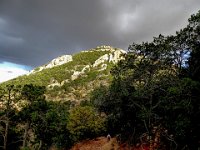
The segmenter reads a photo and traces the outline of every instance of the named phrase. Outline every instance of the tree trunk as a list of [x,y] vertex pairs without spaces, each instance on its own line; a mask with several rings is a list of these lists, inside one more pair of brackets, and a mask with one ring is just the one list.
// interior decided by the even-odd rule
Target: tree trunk
[[40,150],[42,146],[42,141],[41,139],[39,145],[38,150]]
[[6,120],[5,125],[5,131],[4,140],[4,144],[3,149],[6,150],[7,148],[7,144],[8,132],[9,124],[9,120]]
[[25,125],[25,129],[23,139],[23,146],[21,147],[25,148],[27,146],[27,142],[28,132],[29,127],[29,123],[28,121]]

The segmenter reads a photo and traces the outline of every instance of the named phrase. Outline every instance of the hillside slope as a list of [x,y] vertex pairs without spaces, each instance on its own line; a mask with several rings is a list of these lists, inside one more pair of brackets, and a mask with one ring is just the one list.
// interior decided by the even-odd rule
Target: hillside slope
[[88,50],[77,53],[73,55],[64,55],[54,59],[48,63],[44,65],[38,67],[31,71],[29,74],[13,79],[1,84],[2,87],[8,84],[20,85],[29,84],[33,84],[37,85],[46,86],[47,88],[46,96],[48,100],[66,101],[67,100],[76,101],[83,100],[87,100],[89,92],[95,88],[101,85],[107,85],[111,80],[110,71],[111,67],[115,64],[121,59],[123,59],[122,54],[126,53],[125,51],[120,49],[109,46],[98,46],[98,47]]

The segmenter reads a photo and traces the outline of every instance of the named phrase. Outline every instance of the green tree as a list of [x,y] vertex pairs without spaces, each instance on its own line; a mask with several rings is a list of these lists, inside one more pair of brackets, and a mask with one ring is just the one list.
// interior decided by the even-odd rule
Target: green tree
[[[42,140],[42,141],[47,148],[48,148],[52,145],[54,145],[59,148],[67,147],[71,146],[71,142],[69,138],[70,135],[69,134],[68,130],[66,129],[70,106],[70,102],[64,102],[66,103],[58,102],[48,102],[48,107],[46,110],[42,109],[39,111],[34,112],[35,116],[38,116],[34,118],[32,122],[35,133],[38,139]],[[41,112],[42,110],[42,114]]]
[[17,110],[17,103],[19,100],[19,94],[20,88],[13,85],[7,85],[4,89],[0,89],[0,124],[0,133],[3,138],[2,140],[3,142],[3,146],[1,147],[5,150],[7,149],[8,145],[9,132],[11,131],[11,127],[12,121],[16,114]]
[[198,120],[200,107],[199,101],[200,85],[199,83],[189,78],[185,78],[181,79],[172,86],[167,88],[167,92],[159,111],[162,116],[163,117],[162,122],[169,131],[170,131],[177,143],[178,148],[181,149],[181,147],[187,146],[191,149],[196,149],[198,146],[198,141],[200,137],[199,134],[200,134],[199,129],[200,125],[197,120]]
[[70,111],[69,118],[67,126],[67,128],[69,131],[71,135],[72,140],[75,142],[79,141],[80,140],[88,138],[92,138],[98,135],[103,132],[105,128],[104,125],[104,119],[95,112],[94,108],[87,106],[81,107],[83,106],[77,106]]
[[[28,85],[24,85],[21,92],[21,98],[24,102],[22,109],[19,114],[20,119],[24,124],[23,144],[22,146],[23,148],[27,147],[28,141],[31,139],[28,139],[28,132],[33,126],[33,121],[35,121],[40,115],[40,118],[47,108],[47,103],[45,100],[44,94],[45,90],[45,87],[33,85],[34,84],[30,84]],[[41,141],[40,142],[41,144]]]
[[[112,70],[111,72],[113,79],[112,83],[108,89],[100,91],[105,96],[95,93],[93,98],[95,103],[99,110],[105,112],[109,121],[116,125],[112,127],[115,133],[119,132],[123,134],[128,133],[126,136],[130,141],[132,135],[138,140],[144,133],[150,137],[149,144],[151,145],[152,139],[156,139],[159,130],[159,138],[162,134],[163,147],[165,145],[167,149],[172,149],[178,146],[178,150],[187,146],[191,149],[195,149],[198,147],[199,131],[198,133],[199,125],[196,121],[199,114],[199,75],[198,77],[199,65],[198,55],[199,47],[199,13],[191,17],[189,26],[177,32],[175,36],[169,36],[165,37],[161,35],[154,38],[153,42],[148,43],[136,44],[134,43],[129,46],[129,51],[124,60],[120,61]],[[172,147],[170,147],[170,143],[174,143]],[[155,132],[154,127],[157,131]]]
[[190,57],[188,62],[189,68],[189,76],[193,79],[199,81],[200,81],[200,36],[199,38],[200,32],[200,23],[199,25],[200,19],[200,10],[197,14],[193,14],[189,19],[188,18],[189,24],[186,29],[187,29],[188,33],[187,31],[188,36],[187,43],[191,51]]

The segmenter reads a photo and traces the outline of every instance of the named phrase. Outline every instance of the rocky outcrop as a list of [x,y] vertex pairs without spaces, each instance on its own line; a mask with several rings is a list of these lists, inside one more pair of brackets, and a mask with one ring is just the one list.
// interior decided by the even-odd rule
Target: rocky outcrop
[[71,61],[73,61],[72,56],[70,55],[63,55],[59,57],[54,59],[50,62],[47,64],[37,68],[31,71],[29,74],[41,71],[45,69],[50,68],[61,65],[67,63]]
[[117,49],[110,46],[103,45],[101,46],[97,46],[95,50],[98,51],[108,51],[112,52],[116,50]]
[[109,54],[106,54],[102,56],[98,59],[97,59],[93,65],[93,67],[95,67],[107,61],[108,63],[109,59],[109,56],[110,58]]
[[80,71],[74,71],[74,72],[71,77],[71,80],[75,80],[76,79],[80,76],[84,74],[87,70],[89,71],[90,70],[90,66],[88,65],[87,65]]
[[105,62],[111,62],[116,63],[120,60],[123,59],[122,53],[123,54],[127,53],[126,52],[126,51],[119,49],[117,50],[116,50],[108,54],[106,54],[102,56],[98,59],[97,59],[93,65],[93,67],[95,67]]
[[[119,49],[115,50],[110,50],[112,51],[108,54],[106,54],[102,56],[98,59],[96,60],[92,66],[87,65],[80,71],[74,71],[74,72],[71,77],[71,80],[74,80],[85,74],[85,72],[88,70],[89,71],[91,67],[96,67],[100,65],[101,65],[99,70],[97,71],[102,71],[106,69],[107,68],[107,64],[105,64],[106,62],[109,63],[116,63],[120,60],[123,59],[122,53],[123,54],[127,53],[126,52],[126,51]],[[101,49],[103,48],[107,50],[114,49],[109,46],[104,46],[102,47],[98,47],[96,48],[101,48]]]
[[[56,86],[60,87],[64,85],[65,84],[77,79],[78,78],[87,76],[87,72],[91,70],[92,69],[96,69],[100,72],[107,69],[109,63],[116,63],[122,59],[124,58],[122,54],[124,54],[127,52],[121,49],[115,48],[114,48],[110,46],[102,45],[104,46],[99,46],[95,48],[88,51],[81,51],[84,52],[105,51],[109,52],[108,53],[98,58],[93,64],[89,65],[82,65],[74,66],[74,69],[72,70],[65,70],[66,73],[70,73],[71,75],[71,77],[67,77],[69,78],[64,80],[60,82],[59,82],[56,80],[52,79],[47,87],[50,89],[52,89]],[[70,55],[65,55],[61,56],[52,60],[52,61],[47,64],[40,67],[39,67],[31,72],[32,73],[38,72],[48,68],[52,68],[56,66],[62,65],[71,61],[73,61],[73,57]]]
[[[107,51],[111,52],[102,56],[98,59],[95,62],[92,66],[92,67],[96,67],[101,64],[105,62],[111,62],[116,63],[123,58],[121,54],[123,54],[127,52],[121,49],[115,48],[114,48],[110,46],[102,45],[104,46],[98,46],[94,49],[92,49],[88,51],[82,51],[80,52],[85,52],[102,51]],[[67,63],[71,61],[73,61],[73,59],[71,55],[65,55],[61,56],[52,60],[52,61],[45,65],[39,67],[33,70],[29,73],[27,75],[31,74],[32,73],[38,72],[48,68],[50,68],[61,65]],[[90,68],[90,66],[85,66],[82,71],[75,71],[73,74],[71,79],[74,80],[79,76],[85,72],[86,70]],[[106,69],[104,64],[104,68],[99,70],[103,70]]]
[[50,84],[46,87],[49,89],[51,89],[55,87],[56,86],[60,86],[60,84],[57,80],[53,79],[51,79]]
[[108,51],[113,52],[120,49],[116,48],[114,48],[110,46],[104,45],[100,46],[97,46],[96,48],[88,50],[80,51],[83,52],[87,52],[100,51]]
[[73,75],[71,76],[71,80],[75,80],[76,79],[82,74],[84,73],[78,71],[74,71]]
[[60,85],[61,86],[62,86],[66,83],[69,83],[70,81],[71,80],[67,79],[63,81],[62,81]]
[[110,62],[116,63],[124,58],[123,54],[126,54],[127,52],[123,50],[119,49],[115,51],[108,56],[110,56],[109,61]]
[[106,70],[108,65],[106,64],[102,64],[100,69],[97,71],[101,71]]
[[45,68],[50,68],[60,65],[64,64],[73,60],[71,55],[64,55],[62,56],[61,56],[52,60],[52,61],[45,66]]

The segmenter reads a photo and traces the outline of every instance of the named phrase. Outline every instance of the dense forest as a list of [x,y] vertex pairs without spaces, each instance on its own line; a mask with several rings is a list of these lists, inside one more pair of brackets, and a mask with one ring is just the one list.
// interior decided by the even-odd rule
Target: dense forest
[[119,141],[128,143],[131,145],[144,145],[154,150],[160,149],[165,150],[196,150],[200,148],[200,123],[199,119],[200,113],[200,11],[196,14],[191,16],[188,20],[189,24],[174,35],[166,36],[160,35],[154,38],[152,42],[144,42],[140,44],[133,43],[129,46],[127,54],[124,54],[124,59],[111,69],[112,81],[109,86],[101,86],[94,90],[90,95],[90,99],[83,101],[78,105],[71,102],[60,102],[48,101],[45,97],[45,86],[29,84],[25,85],[8,85],[0,90],[0,145],[3,150],[10,149],[10,150],[19,149],[47,149],[51,146],[68,149],[75,143],[84,139],[93,138],[109,133],[113,136],[117,137]]

